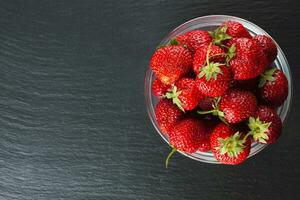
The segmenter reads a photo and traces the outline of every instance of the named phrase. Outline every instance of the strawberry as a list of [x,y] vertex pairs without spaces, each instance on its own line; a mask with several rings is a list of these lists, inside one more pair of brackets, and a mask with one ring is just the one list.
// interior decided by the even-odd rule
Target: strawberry
[[214,155],[217,160],[224,164],[234,165],[239,164],[245,161],[247,158],[250,152],[251,145],[251,141],[245,137],[244,137],[243,133],[234,130],[234,128],[223,123],[219,123],[214,129],[210,137],[210,142],[212,151]]
[[245,29],[243,25],[237,22],[231,21],[226,21],[228,22],[224,22],[222,25],[212,32],[210,32],[211,35],[213,39],[213,42],[214,44],[222,46],[222,44],[227,43],[229,39],[236,38],[240,38],[242,37],[247,38],[251,38],[251,36],[247,30]]
[[233,21],[227,21],[222,24],[221,27],[227,27],[226,33],[232,37],[233,38],[240,38],[242,37],[247,38],[251,38],[251,36],[247,30],[241,23]]
[[208,51],[209,49],[209,61],[212,62],[223,62],[225,59],[225,53],[222,48],[218,47],[220,46],[205,44],[195,52],[193,62],[193,72],[194,70],[195,74],[199,74],[200,72],[201,67],[205,66],[207,61],[207,57]]
[[216,116],[219,116],[220,119],[226,123],[228,122],[233,124],[241,122],[249,118],[256,111],[257,107],[257,101],[255,95],[253,94],[249,91],[238,89],[230,89],[230,90],[226,92],[224,96],[223,96],[214,103],[214,109],[209,111],[198,111],[199,114],[206,114],[211,113]]
[[[228,88],[229,88],[232,77],[231,70],[223,64],[217,63],[210,61],[210,57],[212,50],[211,52],[212,47],[215,47],[215,50],[218,48],[222,51],[214,51],[212,56],[217,59],[219,57],[215,55],[225,55],[220,47],[214,45],[213,46],[211,42],[207,47],[200,49],[198,49],[194,57],[194,65],[194,70],[197,70],[196,66],[199,66],[199,70],[200,72],[197,77],[196,79],[196,83],[199,90],[201,94],[202,94],[209,97],[215,97],[223,95]],[[198,62],[201,60],[203,56],[203,49],[206,54],[205,56],[205,60],[202,64]],[[217,52],[221,52],[220,54]]]
[[215,97],[222,96],[226,91],[229,87],[232,79],[232,74],[230,68],[224,65],[221,65],[217,63],[210,63],[210,64],[201,68],[201,73],[197,76],[196,80],[196,84],[200,93],[206,96],[211,97]]
[[183,78],[178,81],[175,84],[165,95],[168,99],[172,99],[174,104],[175,104],[183,111],[187,110],[191,110],[195,108],[203,97],[199,92],[197,88],[194,80],[190,78]]
[[271,63],[276,59],[277,55],[277,47],[275,43],[270,37],[263,35],[256,35],[254,38],[254,39],[262,48],[269,62],[270,63]]
[[238,89],[233,89],[229,91],[222,97],[221,98],[220,105],[220,109],[224,114],[224,119],[230,123],[237,123],[245,120],[249,117],[256,111],[257,107],[257,101],[255,95],[253,94],[249,91]]
[[172,101],[165,99],[161,99],[158,103],[155,108],[155,113],[157,122],[160,129],[162,133],[167,134],[169,133],[174,124],[178,121],[183,118],[184,114],[184,113],[179,110],[177,106],[172,103]]
[[206,132],[205,137],[202,141],[198,150],[198,151],[203,152],[207,152],[211,150],[210,142],[209,137],[210,139],[211,132]]
[[282,71],[278,69],[274,68],[273,68],[266,70],[262,75],[261,74],[259,88],[260,86],[260,95],[263,102],[269,105],[274,106],[279,106],[283,104],[288,95],[288,82],[286,77]]
[[[193,30],[181,35],[176,36],[175,40],[181,45],[183,45],[187,47],[190,51],[194,53],[196,50],[204,44],[206,44],[210,43],[212,39],[210,35],[207,31],[201,30]],[[174,39],[173,42],[174,44]]]
[[155,79],[152,84],[152,94],[157,97],[160,97],[164,96],[170,87],[170,86],[163,84],[159,79]]
[[151,68],[159,80],[163,83],[167,85],[171,85],[173,84],[179,79],[186,74],[191,70],[192,62],[192,55],[188,50],[181,46],[171,45],[172,46],[167,46],[157,49],[151,58],[150,63]]
[[270,144],[275,142],[279,137],[281,134],[282,127],[282,123],[280,118],[276,112],[271,108],[266,106],[259,106],[254,116],[255,117],[250,117],[249,120],[248,127],[249,125],[251,135],[252,135],[254,140],[259,142],[262,143],[266,143]]
[[169,140],[170,144],[173,148],[166,159],[166,169],[168,166],[169,160],[172,155],[178,150],[191,154],[197,151],[201,145],[202,141],[205,137],[205,133],[206,129],[202,120],[196,118],[190,117],[183,119],[174,125],[169,135]]
[[182,120],[175,124],[171,131],[169,135],[170,139],[170,144],[175,148],[178,150],[183,151],[187,153],[193,153],[197,151],[201,143],[205,136],[205,133],[206,129],[202,120],[195,118],[190,117]]
[[258,76],[264,71],[267,66],[268,62],[266,57],[262,49],[255,41],[256,40],[245,38],[234,38],[228,42],[229,44],[234,45],[236,46],[236,50],[235,55],[229,62],[233,72],[235,81],[236,80],[241,80],[250,79],[254,78]]
[[206,128],[205,136],[201,143],[200,147],[199,147],[198,151],[205,152],[207,152],[211,150],[210,141],[210,136],[214,128],[219,122],[219,120],[217,120],[217,119],[213,117],[208,117],[210,118],[204,118],[204,119],[203,123],[204,121]]

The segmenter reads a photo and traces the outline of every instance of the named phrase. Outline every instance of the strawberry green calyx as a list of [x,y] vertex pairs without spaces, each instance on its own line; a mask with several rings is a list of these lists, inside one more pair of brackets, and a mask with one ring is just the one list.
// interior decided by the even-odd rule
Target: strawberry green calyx
[[178,106],[179,109],[184,112],[184,108],[183,108],[179,99],[180,98],[178,98],[181,93],[181,91],[177,91],[177,87],[175,86],[174,86],[165,94],[164,98],[165,97],[169,99],[172,99],[173,103]]
[[229,61],[234,57],[236,52],[236,47],[234,43],[233,45],[231,45],[228,49],[228,51],[226,57],[226,62],[228,66]]
[[206,65],[200,68],[199,78],[203,78],[201,77],[205,76],[207,81],[209,81],[211,78],[212,76],[216,81],[218,73],[219,74],[222,74],[222,71],[219,66],[222,65],[219,63],[209,62],[209,56],[211,48],[212,43],[210,43],[207,50],[206,55]]
[[219,143],[220,141],[220,146],[219,146],[214,149],[221,151],[219,152],[223,155],[227,153],[228,156],[232,158],[233,157],[237,157],[243,150],[245,148],[244,143],[245,141],[242,139],[240,139],[241,134],[238,132],[235,133],[235,134],[231,136],[224,139],[222,138],[218,138]]
[[212,32],[209,32],[212,38],[213,38],[213,42],[215,45],[219,45],[224,41],[232,38],[231,36],[226,33],[227,29],[227,26],[223,26],[218,28],[214,31]]
[[168,168],[170,158],[174,155],[175,152],[176,154],[177,150],[174,146],[172,149],[172,150],[168,155],[165,161],[165,167]]
[[220,66],[220,63],[216,63],[212,62],[207,65],[203,67],[201,67],[200,72],[198,76],[200,77],[198,78],[203,78],[201,77],[205,76],[207,81],[209,81],[211,78],[212,77],[216,80],[217,80],[217,76],[218,74],[222,74],[222,71],[219,66]]
[[252,135],[253,139],[262,143],[268,143],[265,141],[269,139],[267,133],[271,124],[271,122],[267,123],[265,123],[258,118],[250,117],[249,119],[248,126],[250,130],[249,134]]
[[264,84],[268,81],[275,81],[275,79],[273,75],[276,70],[276,68],[272,68],[268,70],[266,70],[262,75],[261,73],[259,85],[260,88],[264,86]]
[[174,38],[170,40],[170,45],[179,45],[179,43],[176,38]]

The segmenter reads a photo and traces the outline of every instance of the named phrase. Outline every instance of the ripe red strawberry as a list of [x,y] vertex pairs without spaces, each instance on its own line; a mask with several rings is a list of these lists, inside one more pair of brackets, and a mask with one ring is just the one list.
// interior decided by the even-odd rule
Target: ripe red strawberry
[[170,87],[170,86],[163,84],[159,79],[155,79],[152,84],[152,94],[157,97],[160,97],[164,96]]
[[227,122],[232,123],[237,123],[243,121],[247,119],[256,111],[257,107],[257,101],[255,95],[253,94],[249,91],[238,89],[232,89],[227,92],[222,98],[221,96],[220,105],[220,109],[224,114],[224,118]]
[[172,146],[178,150],[183,151],[187,153],[192,153],[196,152],[199,148],[203,139],[205,138],[205,133],[206,129],[204,123],[199,119],[190,117],[182,120],[175,124],[171,131],[169,135],[170,143]]
[[254,116],[255,117],[250,117],[249,120],[248,127],[249,125],[251,135],[252,135],[254,140],[259,142],[262,143],[266,143],[270,144],[275,142],[279,137],[281,134],[282,127],[282,123],[280,118],[276,112],[271,108],[266,106],[259,106]]
[[203,139],[199,148],[198,151],[203,152],[207,152],[211,150],[210,142],[209,137],[210,139],[211,132],[206,132],[205,137],[205,139]]
[[193,67],[195,72],[198,73],[196,80],[197,86],[201,94],[210,97],[215,97],[223,95],[228,88],[229,88],[232,77],[231,70],[223,64],[213,62],[209,58],[216,60],[225,60],[225,53],[221,48],[210,43],[209,45],[206,45],[202,48],[198,49],[194,57]]
[[181,35],[179,35],[175,38],[180,45],[185,45],[190,51],[194,53],[196,50],[204,44],[206,44],[210,43],[212,39],[210,35],[207,31],[201,30],[193,30]]
[[226,33],[232,37],[233,38],[240,38],[242,37],[247,38],[251,38],[251,36],[244,26],[241,23],[233,21],[226,21],[228,22],[224,22],[221,26],[222,27],[227,27]]
[[260,75],[265,69],[267,66],[268,62],[266,57],[262,49],[255,41],[256,40],[245,38],[235,38],[231,40],[230,39],[229,44],[237,46],[236,47],[236,51],[235,55],[229,62],[230,65],[232,69],[234,75],[234,79],[239,80],[251,79],[256,77]]
[[244,140],[244,136],[243,133],[237,132],[231,127],[223,123],[221,123],[215,127],[210,137],[210,142],[212,151],[214,155],[217,160],[224,164],[234,165],[239,164],[245,161],[247,158],[250,152],[251,145],[251,141],[248,139]]
[[187,110],[191,110],[195,108],[203,97],[199,92],[197,88],[194,80],[190,78],[183,78],[178,81],[175,84],[170,91],[165,94],[168,99],[172,99],[174,104],[175,104],[183,111]]
[[168,134],[176,122],[183,118],[184,114],[184,113],[179,110],[177,106],[172,103],[172,101],[165,99],[161,99],[156,106],[155,111],[156,118],[158,125],[160,129],[164,134]]
[[217,45],[227,44],[228,40],[234,38],[240,38],[242,37],[247,38],[251,38],[251,36],[247,30],[245,29],[243,25],[237,22],[231,21],[226,21],[228,22],[224,22],[222,25],[212,32],[210,32],[211,35],[213,39],[213,43]]
[[175,83],[176,81],[186,74],[191,70],[192,62],[192,56],[188,49],[183,48],[185,47],[172,45],[171,46],[167,46],[157,49],[151,58],[150,63],[151,68],[159,80],[163,83],[167,85],[171,85]]
[[254,38],[262,48],[269,62],[270,63],[271,63],[276,59],[277,55],[277,47],[275,43],[270,37],[263,35],[256,35]]
[[200,93],[206,96],[211,97],[215,97],[222,96],[227,90],[230,86],[230,85],[232,78],[232,74],[230,68],[224,65],[219,65],[221,64],[211,62],[206,66],[202,67],[200,72],[196,79],[196,84]]
[[193,153],[197,151],[201,145],[202,142],[205,138],[205,133],[206,129],[202,120],[196,118],[190,117],[189,117],[182,120],[175,124],[171,131],[169,135],[169,140],[170,144],[173,148],[172,150],[167,157],[165,163],[166,168],[168,168],[168,164],[171,157],[177,150],[179,150],[189,154]]
[[210,136],[212,132],[215,127],[219,122],[220,121],[213,117],[209,117],[211,118],[206,118],[202,121],[204,122],[206,127],[205,138],[203,139],[199,148],[198,151],[205,152],[207,152],[211,150],[210,141]]
[[220,46],[205,44],[195,52],[194,58],[193,61],[193,72],[194,70],[195,74],[199,74],[200,72],[200,68],[206,65],[207,59],[208,49],[209,51],[209,62],[221,62],[225,61],[225,53],[222,48],[218,47]]
[[263,102],[269,105],[274,106],[279,106],[283,104],[288,95],[288,82],[286,77],[282,71],[278,69],[275,68],[271,68],[266,71],[261,75],[259,87],[260,87],[260,95]]

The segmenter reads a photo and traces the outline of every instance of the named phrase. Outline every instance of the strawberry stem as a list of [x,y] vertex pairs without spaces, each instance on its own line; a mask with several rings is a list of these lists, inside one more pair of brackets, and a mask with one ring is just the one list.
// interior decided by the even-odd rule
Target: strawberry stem
[[165,167],[168,168],[169,161],[172,156],[176,151],[177,153],[177,149],[173,147],[172,150],[168,155],[165,161]]
[[220,54],[215,54],[211,56],[208,57],[211,58],[218,56],[226,56],[228,54],[224,53],[218,53]]
[[212,115],[217,116],[218,116],[218,117],[221,121],[227,125],[229,125],[229,123],[225,120],[224,116],[224,112],[220,111],[219,107],[219,103],[221,99],[220,97],[216,97],[214,100],[213,109],[208,111],[197,111],[198,114],[208,114],[212,113]]
[[210,50],[212,43],[210,43],[207,50],[206,57],[206,64],[209,65],[209,58]]
[[222,74],[222,71],[219,66],[223,64],[211,62],[209,61],[210,57],[211,56],[209,56],[212,43],[210,43],[207,49],[206,56],[206,61],[205,65],[200,68],[200,73],[198,75],[199,78],[205,77],[208,82],[211,78],[212,76],[216,81],[217,79],[218,74]]
[[218,117],[221,121],[227,125],[229,125],[229,123],[224,119],[225,118],[219,115],[218,116]]
[[197,111],[198,114],[209,114],[214,112],[216,110],[212,109],[214,110],[204,111]]
[[228,49],[231,48],[223,44],[221,44],[218,46]]

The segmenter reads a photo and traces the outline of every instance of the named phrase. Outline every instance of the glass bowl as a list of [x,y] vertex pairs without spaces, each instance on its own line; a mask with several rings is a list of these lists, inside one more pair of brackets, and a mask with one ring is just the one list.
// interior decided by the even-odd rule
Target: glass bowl
[[[268,33],[258,26],[244,19],[232,16],[220,15],[210,15],[193,19],[177,27],[162,40],[159,45],[164,45],[168,44],[171,39],[180,34],[193,30],[198,29],[209,30],[213,30],[224,22],[229,20],[236,21],[244,25],[245,28],[249,31],[251,35],[266,35],[271,37]],[[276,110],[284,124],[287,117],[291,105],[292,97],[292,79],[290,70],[288,62],[283,52],[279,46],[273,38],[277,46],[278,50],[278,54],[276,59],[273,64],[277,68],[281,69],[287,77],[289,89],[287,98],[285,102],[282,106]],[[151,69],[149,68],[146,73],[145,82],[145,98],[148,114],[155,128],[161,137],[169,144],[169,140],[167,136],[161,132],[158,126],[155,116],[154,108],[158,101],[158,99],[152,95],[152,91],[151,88],[153,80],[155,80],[155,76]],[[189,154],[179,151],[182,154],[186,156],[195,160],[207,163],[216,164],[220,164],[213,156],[212,152],[202,152],[198,151],[192,154]],[[252,144],[250,153],[248,158],[256,154],[264,149],[268,144],[261,144],[254,142]]]

